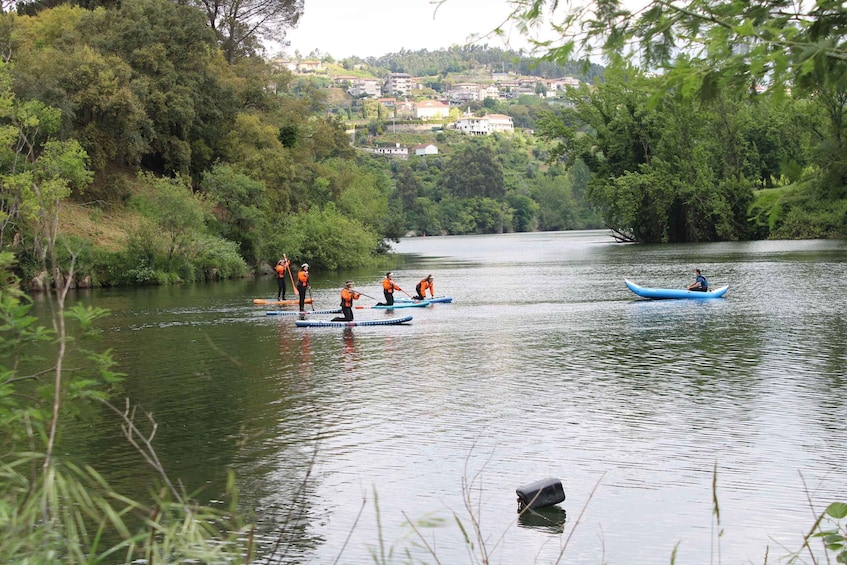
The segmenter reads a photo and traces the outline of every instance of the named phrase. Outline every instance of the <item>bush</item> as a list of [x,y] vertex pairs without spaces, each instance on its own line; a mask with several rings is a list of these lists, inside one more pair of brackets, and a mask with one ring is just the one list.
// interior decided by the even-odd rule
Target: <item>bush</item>
[[263,249],[263,256],[275,257],[281,253],[281,249],[287,249],[288,256],[296,262],[308,262],[311,266],[331,270],[346,269],[373,264],[375,260],[374,254],[381,240],[380,236],[360,223],[343,216],[331,203],[321,209],[313,208],[307,212],[289,216],[279,240],[273,242],[276,247]]

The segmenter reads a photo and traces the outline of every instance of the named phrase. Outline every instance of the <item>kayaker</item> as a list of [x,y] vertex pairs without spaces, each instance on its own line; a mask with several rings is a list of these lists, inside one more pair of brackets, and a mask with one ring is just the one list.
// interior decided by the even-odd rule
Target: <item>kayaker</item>
[[427,289],[429,289],[430,295],[434,299],[434,288],[433,277],[430,273],[416,285],[416,296],[412,297],[417,300],[424,300]]
[[687,286],[687,289],[693,291],[697,291],[708,292],[708,282],[705,276],[701,275],[701,271],[699,268],[695,268],[694,272],[695,276],[695,282]]
[[332,321],[351,321],[354,319],[353,314],[353,301],[360,298],[361,294],[353,290],[353,281],[349,280],[345,282],[345,286],[341,291],[341,301],[340,305],[342,311],[343,317],[337,317],[332,319]]
[[305,312],[305,305],[306,291],[310,288],[309,281],[310,277],[309,272],[309,263],[303,263],[300,267],[297,278],[297,288],[299,295],[299,312]]
[[285,300],[286,288],[286,278],[290,263],[286,254],[283,254],[283,258],[279,260],[275,268],[278,286],[278,293],[277,300]]
[[393,280],[393,272],[387,272],[382,282],[383,290],[385,299],[385,303],[379,303],[379,305],[385,305],[390,306],[394,304],[394,295],[393,297],[394,290],[403,290]]

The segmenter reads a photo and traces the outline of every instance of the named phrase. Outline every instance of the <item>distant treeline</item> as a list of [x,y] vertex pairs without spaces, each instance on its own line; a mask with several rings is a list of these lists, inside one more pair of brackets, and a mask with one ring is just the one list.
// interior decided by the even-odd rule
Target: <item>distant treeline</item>
[[550,79],[571,76],[590,83],[597,77],[603,77],[604,66],[588,62],[571,61],[561,64],[516,51],[487,46],[468,45],[430,51],[425,49],[413,51],[405,50],[375,58],[371,57],[363,59],[351,58],[352,61],[360,61],[374,67],[383,68],[390,72],[401,72],[416,76],[445,76],[449,74],[461,74],[477,70],[487,69],[491,71],[536,76]]

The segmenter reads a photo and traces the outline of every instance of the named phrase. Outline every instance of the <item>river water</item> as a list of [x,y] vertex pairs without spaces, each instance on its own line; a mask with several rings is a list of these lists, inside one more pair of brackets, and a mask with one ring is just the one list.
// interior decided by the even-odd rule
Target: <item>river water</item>
[[[112,310],[102,325],[104,347],[112,348],[126,376],[121,392],[158,421],[155,445],[165,467],[204,503],[220,504],[228,468],[236,472],[241,507],[258,525],[260,549],[266,562],[311,563],[436,562],[469,563],[487,559],[489,563],[666,564],[676,551],[676,563],[771,563],[799,548],[817,513],[832,501],[847,501],[847,293],[847,241],[778,241],[656,246],[616,244],[604,231],[410,238],[394,246],[402,256],[394,278],[409,293],[424,275],[434,274],[436,295],[454,297],[453,303],[395,312],[356,309],[356,319],[380,319],[407,312],[415,317],[409,326],[296,329],[293,317],[271,316],[251,298],[276,295],[273,278],[203,285],[80,292],[75,300]],[[155,477],[121,437],[116,421],[103,413],[70,428],[62,441],[66,451],[89,459],[119,488],[142,497]],[[626,290],[624,276],[644,286],[681,287],[693,281],[692,268],[700,266],[712,286],[731,285],[726,298],[713,300],[645,301]],[[357,289],[379,299],[381,272],[313,273],[313,295],[317,309],[337,306],[340,279],[355,278]],[[561,479],[567,500],[536,515],[517,516],[515,488],[549,477]],[[270,549],[288,521],[282,549]]]

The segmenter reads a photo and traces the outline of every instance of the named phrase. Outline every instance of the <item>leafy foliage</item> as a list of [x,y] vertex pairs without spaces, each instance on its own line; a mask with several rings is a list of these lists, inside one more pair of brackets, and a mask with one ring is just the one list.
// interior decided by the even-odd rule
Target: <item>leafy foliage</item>
[[231,63],[238,58],[254,55],[261,49],[260,39],[279,40],[285,28],[295,26],[303,10],[304,0],[252,0],[244,1],[222,0],[194,0],[195,4],[202,9],[207,16],[210,28],[215,31],[226,59]]
[[479,143],[471,143],[464,146],[459,153],[454,154],[448,161],[443,176],[443,182],[445,186],[453,196],[461,198],[484,197],[497,199],[505,195],[505,184],[502,167],[489,146]]
[[[631,67],[611,67],[606,74],[606,81],[593,87],[583,86],[573,92],[574,109],[546,115],[539,125],[540,134],[558,142],[552,154],[570,165],[585,163],[594,175],[589,182],[589,197],[601,210],[605,223],[623,239],[646,242],[673,242],[745,239],[761,232],[749,231],[748,214],[754,186],[773,182],[785,162],[810,163],[811,157],[804,143],[781,145],[763,143],[762,128],[769,127],[798,135],[796,139],[803,139],[803,133],[821,122],[799,105],[757,98],[751,100],[731,91],[706,101],[663,90],[660,79],[647,77]],[[781,122],[768,115],[768,110],[778,110]]]
[[288,256],[294,261],[320,265],[327,270],[348,269],[369,264],[380,239],[376,232],[341,214],[332,203],[320,209],[314,207],[307,212],[289,215],[279,233],[279,240],[271,239],[271,246],[265,251],[269,255],[277,249],[287,249]]
[[[799,181],[798,175],[809,163],[810,192],[805,198],[811,206],[820,197],[840,203],[847,195],[847,159],[845,109],[847,102],[847,43],[844,30],[847,25],[843,3],[826,0],[813,3],[792,3],[776,0],[749,3],[741,0],[711,0],[683,5],[653,0],[634,10],[618,0],[589,2],[564,14],[565,4],[546,0],[515,0],[513,18],[526,31],[548,19],[560,38],[536,44],[553,61],[561,61],[578,51],[584,55],[598,49],[612,61],[635,60],[646,70],[661,70],[643,103],[647,110],[666,103],[669,93],[688,101],[695,108],[695,99],[719,113],[726,101],[766,89],[772,104],[759,106],[747,115],[762,115],[761,108],[775,109],[787,94],[804,98],[809,110],[798,113],[796,103],[786,113],[768,114],[755,126],[741,123],[746,110],[738,107],[722,114],[736,123],[722,129],[717,119],[712,128],[728,146],[721,163],[714,163],[726,177],[728,165],[740,174],[733,185],[746,180],[766,184],[786,174]],[[820,220],[824,223],[805,233],[833,234],[829,218],[807,216],[798,222],[810,228]],[[729,203],[736,214],[750,197],[734,190]],[[621,162],[631,175],[635,170],[618,154],[609,152],[607,168]],[[794,129],[790,120],[803,114],[808,127]],[[740,230],[742,217],[733,217],[735,237],[745,237]],[[641,238],[627,226],[616,225],[626,235]],[[601,163],[585,161],[596,172]],[[775,130],[790,131],[788,135],[775,134]],[[673,236],[663,235],[660,240],[673,240]],[[766,136],[761,133],[764,128],[771,128]],[[777,117],[789,119],[778,124]],[[555,127],[546,132],[553,137]],[[605,149],[614,150],[610,142]]]

